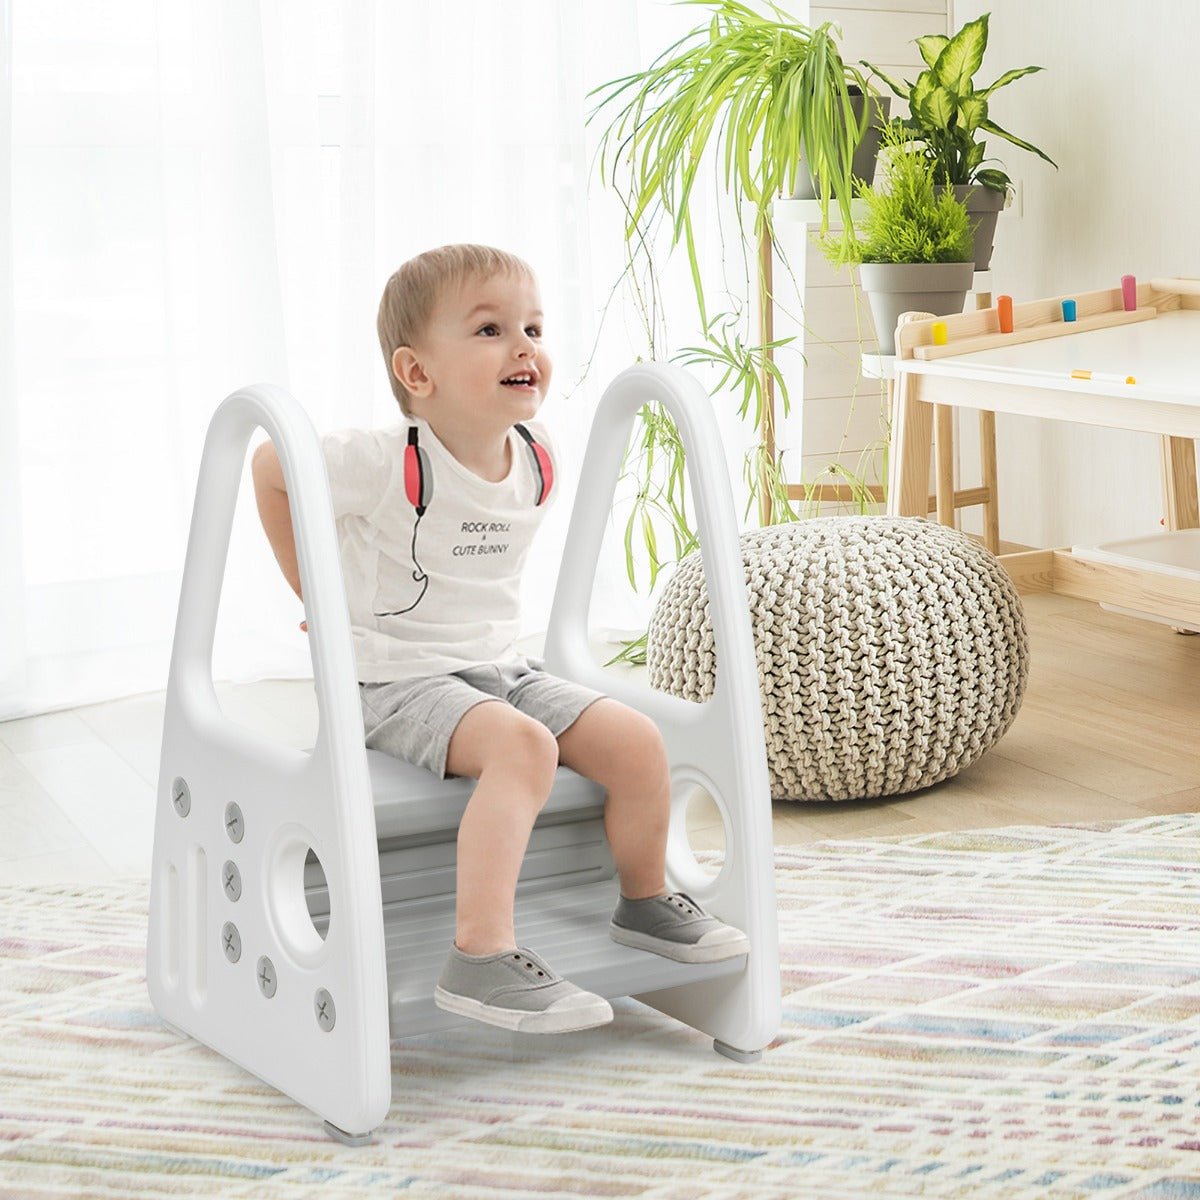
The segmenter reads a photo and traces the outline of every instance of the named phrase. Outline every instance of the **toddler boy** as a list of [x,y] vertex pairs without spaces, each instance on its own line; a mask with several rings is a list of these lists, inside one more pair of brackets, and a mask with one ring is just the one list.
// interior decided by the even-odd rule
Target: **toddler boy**
[[[405,420],[391,428],[334,432],[322,438],[347,592],[367,746],[425,767],[441,778],[459,776],[478,780],[457,832],[456,936],[434,997],[439,1008],[511,1029],[548,1033],[587,1028],[613,1019],[608,1001],[569,983],[531,950],[517,945],[512,917],[516,883],[532,827],[549,794],[560,762],[606,788],[605,830],[619,874],[621,894],[609,930],[614,940],[685,962],[710,962],[750,952],[745,933],[717,921],[686,895],[666,891],[664,869],[670,798],[668,763],[658,728],[644,715],[587,687],[555,677],[517,652],[520,574],[532,537],[557,493],[558,457],[552,435],[535,417],[548,391],[553,366],[544,343],[540,295],[532,270],[521,259],[487,246],[448,245],[410,259],[388,281],[379,307],[378,330],[389,379]],[[267,441],[253,455],[253,475],[261,519],[286,580],[301,595],[287,499],[277,454]]]

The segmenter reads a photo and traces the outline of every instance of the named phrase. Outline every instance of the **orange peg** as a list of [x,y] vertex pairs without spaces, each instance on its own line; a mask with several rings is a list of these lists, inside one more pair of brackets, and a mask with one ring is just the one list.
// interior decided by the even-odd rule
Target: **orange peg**
[[1000,295],[997,300],[997,304],[999,319],[999,328],[1001,333],[1012,333],[1014,328],[1013,321],[1013,306],[1012,297],[1008,295]]

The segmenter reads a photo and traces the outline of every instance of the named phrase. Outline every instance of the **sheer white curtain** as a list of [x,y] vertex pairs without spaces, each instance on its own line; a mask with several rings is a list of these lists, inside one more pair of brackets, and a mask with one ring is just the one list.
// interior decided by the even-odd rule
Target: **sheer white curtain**
[[[204,429],[216,404],[238,385],[268,379],[292,390],[320,429],[391,423],[397,416],[373,329],[381,284],[404,258],[449,241],[490,242],[522,255],[539,273],[556,372],[543,415],[563,441],[568,467],[582,456],[591,414],[605,382],[647,348],[626,292],[619,290],[601,333],[601,314],[624,267],[623,212],[591,164],[599,130],[585,127],[589,89],[640,68],[704,16],[702,10],[634,0],[163,0],[159,1],[0,0],[0,502],[0,719],[163,688]],[[225,580],[213,667],[217,679],[301,676],[311,671],[299,604],[281,578],[258,524],[246,466]],[[575,484],[565,470],[562,501],[539,535],[525,580],[526,632],[544,628]],[[618,516],[602,561],[592,617],[597,625],[636,626],[650,606],[625,584]],[[686,263],[676,256],[668,285],[680,331],[672,348],[699,340]],[[721,244],[698,194],[702,254]],[[744,430],[726,412],[734,473]]]
[[26,690],[26,645],[24,593],[22,573],[22,528],[18,415],[13,386],[14,365],[13,318],[12,156],[9,151],[12,140],[12,21],[11,0],[0,0],[0,624],[0,697],[20,697]]

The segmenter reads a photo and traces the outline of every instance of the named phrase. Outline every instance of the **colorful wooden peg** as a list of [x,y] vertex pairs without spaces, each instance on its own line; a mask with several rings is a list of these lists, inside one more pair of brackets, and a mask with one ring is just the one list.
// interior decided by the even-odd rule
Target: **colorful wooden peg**
[[1008,295],[999,295],[997,303],[999,322],[999,332],[1004,333],[1012,333],[1014,329],[1013,320],[1013,304],[1012,297]]
[[1075,322],[1077,314],[1077,302],[1073,299],[1064,299],[1062,302],[1062,313],[1064,322]]
[[946,322],[937,321],[932,324],[931,329],[933,344],[939,346],[946,345],[948,341],[948,332]]
[[1135,275],[1128,274],[1121,277],[1121,282],[1123,305],[1125,311],[1130,312],[1137,310],[1137,284]]

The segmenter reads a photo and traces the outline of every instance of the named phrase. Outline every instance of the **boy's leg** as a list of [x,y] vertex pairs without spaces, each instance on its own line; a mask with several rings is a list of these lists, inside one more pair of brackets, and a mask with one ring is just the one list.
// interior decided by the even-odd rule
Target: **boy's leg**
[[424,766],[436,775],[455,775],[478,780],[459,826],[457,845],[456,938],[433,994],[439,1009],[505,1028],[533,1033],[555,1033],[590,1028],[614,1019],[609,1002],[562,979],[544,959],[516,945],[513,910],[517,880],[533,824],[550,793],[558,763],[558,746],[549,730],[512,707],[494,689],[501,684],[500,674],[488,666],[419,681],[417,685],[363,685],[364,726],[369,747]]
[[558,748],[552,733],[505,702],[488,701],[476,704],[463,715],[449,741],[445,773],[479,779],[457,831],[456,945],[463,953],[478,956],[516,947],[513,908],[518,876],[534,822],[549,796],[558,764]]
[[456,939],[435,991],[435,1003],[443,1010],[510,1029],[533,1033],[555,1033],[591,1028],[613,1020],[613,1010],[606,1000],[561,978],[543,958],[516,945],[513,911],[517,879],[533,824],[550,793],[558,763],[557,744],[548,730],[505,703],[477,703],[461,718],[452,734],[446,761],[447,772],[479,779],[458,830]]
[[750,953],[750,942],[744,932],[713,917],[685,893],[666,893],[665,859],[670,807],[670,768],[659,730],[648,717],[609,698],[594,702],[558,737],[560,761],[607,787],[605,830],[620,874],[621,894],[610,927],[610,936],[618,942],[687,963],[713,962]]
[[558,763],[558,746],[550,731],[506,702],[497,672],[487,667],[405,683],[360,685],[367,746],[428,769],[439,777],[453,775],[479,780],[460,824],[457,842],[456,944],[465,952],[476,954],[515,946],[513,910],[516,883],[532,826],[550,793]]
[[605,831],[620,876],[621,894],[631,901],[665,894],[665,865],[671,791],[668,761],[659,730],[650,718],[606,696],[589,705],[557,739],[560,762],[606,788]]

